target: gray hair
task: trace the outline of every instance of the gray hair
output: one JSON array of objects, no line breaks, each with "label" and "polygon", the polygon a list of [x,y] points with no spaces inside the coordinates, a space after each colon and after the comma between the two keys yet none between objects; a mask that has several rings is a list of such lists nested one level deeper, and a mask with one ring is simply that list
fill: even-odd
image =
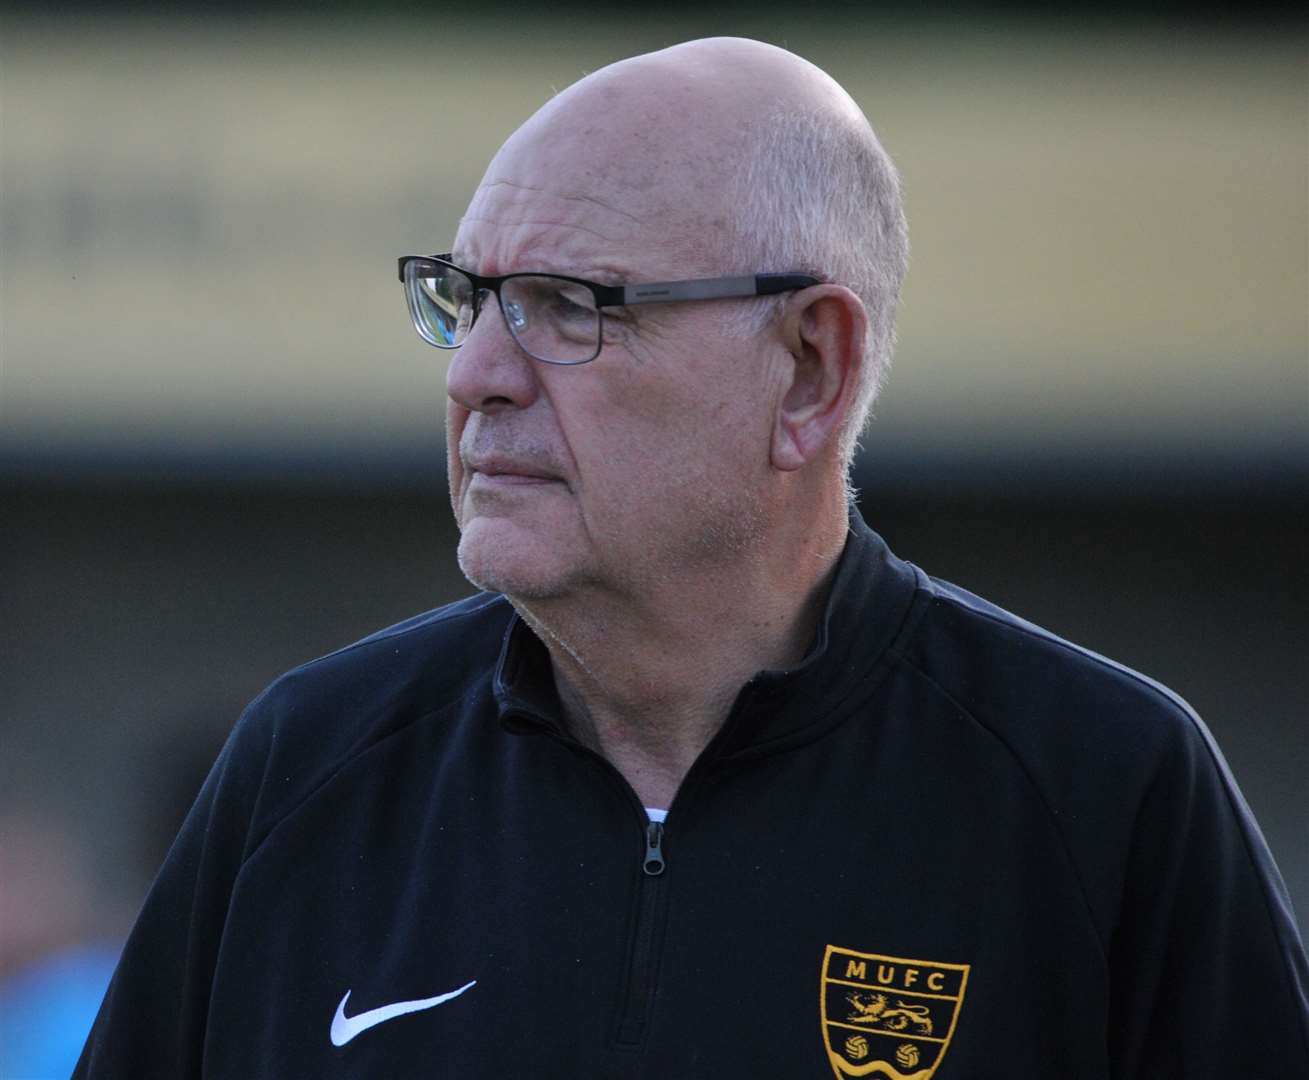
[{"label": "gray hair", "polygon": [[[729,263],[758,272],[806,272],[849,288],[861,299],[871,321],[866,351],[851,410],[840,433],[838,449],[847,474],[888,369],[895,342],[894,320],[908,261],[908,235],[897,170],[864,118],[789,106],[754,121],[746,134],[746,143],[733,194],[738,209],[730,226]],[[785,300],[778,298],[758,304],[749,314],[754,332],[762,328]]]}]

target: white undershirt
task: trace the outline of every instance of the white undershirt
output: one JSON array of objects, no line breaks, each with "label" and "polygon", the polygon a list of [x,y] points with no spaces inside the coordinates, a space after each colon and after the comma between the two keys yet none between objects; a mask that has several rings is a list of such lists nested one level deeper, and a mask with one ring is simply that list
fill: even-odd
[{"label": "white undershirt", "polygon": [[646,811],[649,817],[652,822],[664,822],[668,811],[664,809],[646,807]]}]

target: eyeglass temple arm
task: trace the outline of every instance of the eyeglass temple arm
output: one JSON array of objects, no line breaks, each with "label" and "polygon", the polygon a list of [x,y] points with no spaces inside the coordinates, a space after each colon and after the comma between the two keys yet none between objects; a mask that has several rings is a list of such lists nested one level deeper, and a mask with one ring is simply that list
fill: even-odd
[{"label": "eyeglass temple arm", "polygon": [[631,304],[769,295],[819,284],[821,279],[805,274],[758,274],[724,278],[642,283],[616,287],[613,292],[621,294],[621,298],[611,301],[616,304]]}]

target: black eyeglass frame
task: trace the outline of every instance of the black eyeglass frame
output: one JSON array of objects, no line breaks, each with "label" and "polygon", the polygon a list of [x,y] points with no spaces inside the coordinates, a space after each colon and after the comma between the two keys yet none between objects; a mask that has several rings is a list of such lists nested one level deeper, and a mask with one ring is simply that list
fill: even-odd
[{"label": "black eyeglass frame", "polygon": [[[468,278],[473,286],[474,305],[472,326],[480,314],[481,298],[488,291],[496,296],[497,304],[508,321],[500,291],[503,283],[514,278],[528,277],[554,279],[585,287],[594,295],[597,312],[597,340],[595,352],[585,360],[559,361],[536,356],[519,343],[525,352],[541,362],[567,366],[590,362],[600,353],[603,341],[603,308],[641,304],[766,296],[822,284],[822,279],[805,273],[771,273],[613,285],[609,285],[581,278],[545,272],[518,272],[505,275],[487,276],[474,273],[453,262],[451,253],[436,255],[407,255],[398,258],[398,274],[400,282],[406,285],[406,267],[412,263],[428,263],[454,270]],[[458,349],[463,343],[444,345],[432,340],[423,332],[418,313],[410,301],[411,316],[421,339],[441,349]]]}]

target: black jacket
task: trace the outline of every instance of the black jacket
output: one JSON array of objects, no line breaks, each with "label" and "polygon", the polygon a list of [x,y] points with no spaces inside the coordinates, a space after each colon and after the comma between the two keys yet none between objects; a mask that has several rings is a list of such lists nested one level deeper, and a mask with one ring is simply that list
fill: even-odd
[{"label": "black jacket", "polygon": [[754,677],[678,792],[664,830],[654,827],[616,769],[565,734],[544,649],[502,597],[484,594],[403,623],[281,677],[250,706],[231,735],[146,902],[76,1072],[85,1077],[814,1077],[836,1074],[954,1078],[1245,1078],[1309,1075],[1308,979],[1287,896],[1261,836],[1208,732],[1185,704],[1152,681],[1069,644],[897,559],[856,517],[821,627],[801,667]]}]

